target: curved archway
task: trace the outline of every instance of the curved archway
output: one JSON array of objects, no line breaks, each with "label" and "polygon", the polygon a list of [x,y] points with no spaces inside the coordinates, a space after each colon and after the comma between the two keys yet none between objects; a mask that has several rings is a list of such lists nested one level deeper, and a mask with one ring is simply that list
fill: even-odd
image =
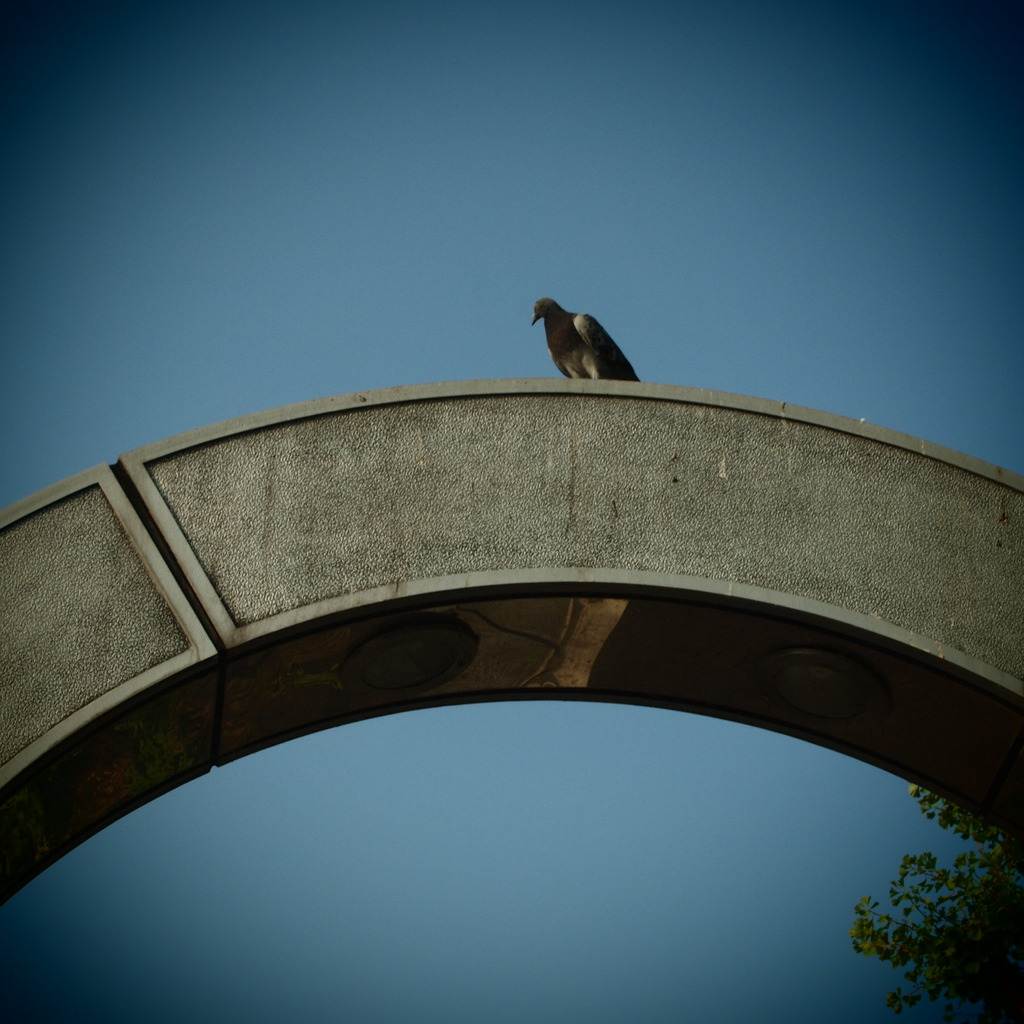
[{"label": "curved archway", "polygon": [[325,726],[415,707],[507,699],[583,699],[648,704],[730,718],[804,738],[925,783],[1014,830],[1024,829],[1024,770],[1019,763],[1024,715],[1023,480],[987,464],[880,428],[770,402],[658,385],[545,380],[428,385],[321,400],[220,424],[132,452],[10,507],[0,522],[4,707],[0,804],[5,896],[107,822],[215,765]]}]

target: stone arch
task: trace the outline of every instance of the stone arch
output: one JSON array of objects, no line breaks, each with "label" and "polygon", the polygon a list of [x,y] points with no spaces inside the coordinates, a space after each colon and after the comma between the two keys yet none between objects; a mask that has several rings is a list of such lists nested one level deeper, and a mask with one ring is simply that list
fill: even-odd
[{"label": "stone arch", "polygon": [[1024,480],[988,464],[891,431],[784,404],[677,387],[600,381],[523,380],[424,385],[319,400],[219,424],[137,450],[15,504],[0,517],[0,762],[3,896],[114,818],[219,764],[291,737],[347,721],[424,706],[508,699],[584,699],[646,704],[730,718],[803,738],[922,782],[1018,833],[1024,832],[1024,542]]}]

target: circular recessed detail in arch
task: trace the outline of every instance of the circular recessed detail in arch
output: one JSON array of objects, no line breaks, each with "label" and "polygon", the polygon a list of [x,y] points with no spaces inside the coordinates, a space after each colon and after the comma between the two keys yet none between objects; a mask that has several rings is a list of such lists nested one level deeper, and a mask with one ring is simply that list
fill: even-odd
[{"label": "circular recessed detail in arch", "polygon": [[795,647],[775,652],[764,659],[764,665],[770,689],[793,709],[818,718],[833,720],[851,720],[867,715],[881,715],[889,710],[890,700],[885,682],[869,669],[854,659],[828,650],[806,647]]},{"label": "circular recessed detail in arch", "polygon": [[429,618],[411,622],[380,632],[357,647],[345,661],[342,673],[371,688],[383,690],[426,690],[439,686],[462,672],[473,661],[478,640],[470,628],[455,619]]}]

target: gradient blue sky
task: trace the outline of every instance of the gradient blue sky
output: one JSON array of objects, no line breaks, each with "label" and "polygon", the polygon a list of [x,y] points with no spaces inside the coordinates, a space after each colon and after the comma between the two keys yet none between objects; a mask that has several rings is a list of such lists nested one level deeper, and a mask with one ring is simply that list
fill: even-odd
[{"label": "gradient blue sky", "polygon": [[[0,38],[4,158],[0,166],[1,505],[140,445],[229,417],[330,394],[424,381],[553,375],[540,328],[529,325],[533,301],[544,293],[601,319],[644,379],[780,399],[900,429],[1022,472],[1024,351],[1024,4],[1019,0],[851,2],[417,3],[37,3],[9,6]],[[229,765],[140,809],[71,853],[0,908],[0,993],[16,1024],[343,1021],[355,1024],[703,1024],[890,1021],[883,995],[899,976],[850,952],[847,932],[859,896],[884,893],[904,851],[950,846],[907,797],[905,781],[807,744],[729,723],[651,709],[542,702],[422,711],[329,730]],[[914,1024],[940,1021],[936,1005],[903,1017]]]}]

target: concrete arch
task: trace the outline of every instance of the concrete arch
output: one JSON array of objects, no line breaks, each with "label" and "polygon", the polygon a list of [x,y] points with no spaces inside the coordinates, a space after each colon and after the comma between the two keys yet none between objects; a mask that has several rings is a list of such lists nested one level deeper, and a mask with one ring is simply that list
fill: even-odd
[{"label": "concrete arch", "polygon": [[91,833],[134,807],[214,766],[294,736],[346,721],[423,706],[505,699],[585,699],[648,704],[735,719],[811,740],[926,784],[1024,833],[1024,479],[963,455],[873,426],[771,402],[676,387],[597,381],[522,380],[423,385],[314,401],[213,426],[130,453],[19,502],[0,516],[0,826],[4,897]]}]

